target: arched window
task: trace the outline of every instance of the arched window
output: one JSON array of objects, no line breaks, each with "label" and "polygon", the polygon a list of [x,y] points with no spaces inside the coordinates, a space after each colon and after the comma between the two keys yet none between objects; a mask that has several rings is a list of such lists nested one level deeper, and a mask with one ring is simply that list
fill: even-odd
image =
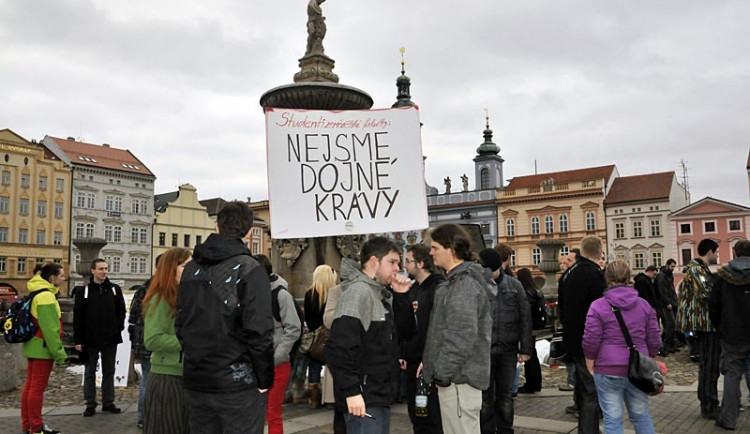
[{"label": "arched window", "polygon": [[561,214],[559,217],[559,229],[560,233],[567,233],[568,231],[568,216],[565,214]]},{"label": "arched window", "polygon": [[506,221],[506,236],[511,237],[515,236],[515,223],[513,218],[508,218]]},{"label": "arched window", "polygon": [[586,214],[586,230],[588,231],[592,231],[596,230],[596,221],[594,212],[590,211],[589,210]]},{"label": "arched window", "polygon": [[480,171],[480,189],[489,189],[490,187],[489,170],[486,168],[482,168]]},{"label": "arched window", "polygon": [[536,217],[532,217],[531,222],[531,234],[534,235],[538,235],[540,232],[540,222],[539,217],[534,216]]},{"label": "arched window", "polygon": [[545,233],[550,234],[554,232],[554,226],[553,217],[548,215],[549,216],[545,216]]}]

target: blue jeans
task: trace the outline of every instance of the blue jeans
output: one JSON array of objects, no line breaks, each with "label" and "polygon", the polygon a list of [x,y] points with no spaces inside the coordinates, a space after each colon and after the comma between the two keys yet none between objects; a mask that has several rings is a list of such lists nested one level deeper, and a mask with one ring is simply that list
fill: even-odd
[{"label": "blue jeans", "polygon": [[346,430],[347,434],[389,434],[390,430],[390,407],[368,407],[366,409],[367,413],[373,418],[354,416],[348,413],[344,414],[346,425]]},{"label": "blue jeans", "polygon": [[606,375],[595,373],[594,378],[597,391],[599,404],[603,414],[604,424],[604,431],[608,434],[616,434],[623,433],[623,426],[624,408],[627,407],[629,418],[637,434],[651,434],[655,433],[653,422],[650,416],[648,404],[648,395],[635,387],[626,377]]},{"label": "blue jeans", "polygon": [[321,373],[323,364],[318,361],[311,358],[308,369],[308,383],[312,384],[321,382]]},{"label": "blue jeans", "polygon": [[146,393],[147,383],[150,372],[150,358],[142,358],[140,362],[141,370],[141,376],[139,389],[138,414],[138,420],[143,422],[143,414],[144,402]]}]

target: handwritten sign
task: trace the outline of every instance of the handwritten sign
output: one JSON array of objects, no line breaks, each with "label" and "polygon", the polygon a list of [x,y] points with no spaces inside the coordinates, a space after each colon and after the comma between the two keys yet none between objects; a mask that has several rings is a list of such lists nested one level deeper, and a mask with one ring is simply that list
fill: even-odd
[{"label": "handwritten sign", "polygon": [[428,227],[418,108],[406,108],[360,111],[319,111],[270,108],[266,110],[267,152],[271,225],[271,236],[276,239],[402,231]]}]

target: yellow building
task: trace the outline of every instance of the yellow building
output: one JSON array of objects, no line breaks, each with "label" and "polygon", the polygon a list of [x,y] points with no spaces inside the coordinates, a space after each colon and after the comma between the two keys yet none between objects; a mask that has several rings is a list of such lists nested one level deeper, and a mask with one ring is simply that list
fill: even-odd
[{"label": "yellow building", "polygon": [[30,142],[8,129],[2,129],[0,136],[0,282],[8,283],[21,292],[26,292],[26,283],[31,277],[36,264],[50,262],[63,263],[66,273],[70,273],[69,255],[70,241],[71,168],[35,141]]},{"label": "yellow building", "polygon": [[508,243],[515,251],[512,265],[516,270],[523,267],[530,268],[535,274],[539,274],[538,265],[541,261],[541,249],[535,244],[541,239],[557,239],[566,243],[561,254],[566,254],[570,248],[579,247],[579,242],[584,236],[593,235],[599,236],[606,243],[606,220],[603,201],[618,172],[614,165],[518,177],[513,178],[504,190],[498,190],[498,209],[499,243]]},{"label": "yellow building", "polygon": [[253,238],[251,242],[251,249],[254,254],[261,253],[271,258],[271,246],[272,246],[269,227],[270,217],[269,201],[267,200],[262,201],[250,202],[249,204],[254,214]]},{"label": "yellow building", "polygon": [[210,216],[207,208],[198,199],[196,188],[189,184],[180,185],[177,191],[155,195],[154,200],[155,220],[153,232],[153,244],[152,259],[157,257],[173,247],[184,247],[192,250],[197,245],[202,243],[211,233],[215,232],[215,219]]}]

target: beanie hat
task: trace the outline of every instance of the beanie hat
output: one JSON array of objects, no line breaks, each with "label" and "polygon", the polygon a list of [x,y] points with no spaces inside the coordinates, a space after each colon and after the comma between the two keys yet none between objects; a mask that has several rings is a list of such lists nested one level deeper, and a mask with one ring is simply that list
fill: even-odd
[{"label": "beanie hat", "polygon": [[483,250],[479,253],[480,262],[484,267],[489,269],[494,272],[501,268],[502,262],[500,255],[492,248],[488,248]]}]

